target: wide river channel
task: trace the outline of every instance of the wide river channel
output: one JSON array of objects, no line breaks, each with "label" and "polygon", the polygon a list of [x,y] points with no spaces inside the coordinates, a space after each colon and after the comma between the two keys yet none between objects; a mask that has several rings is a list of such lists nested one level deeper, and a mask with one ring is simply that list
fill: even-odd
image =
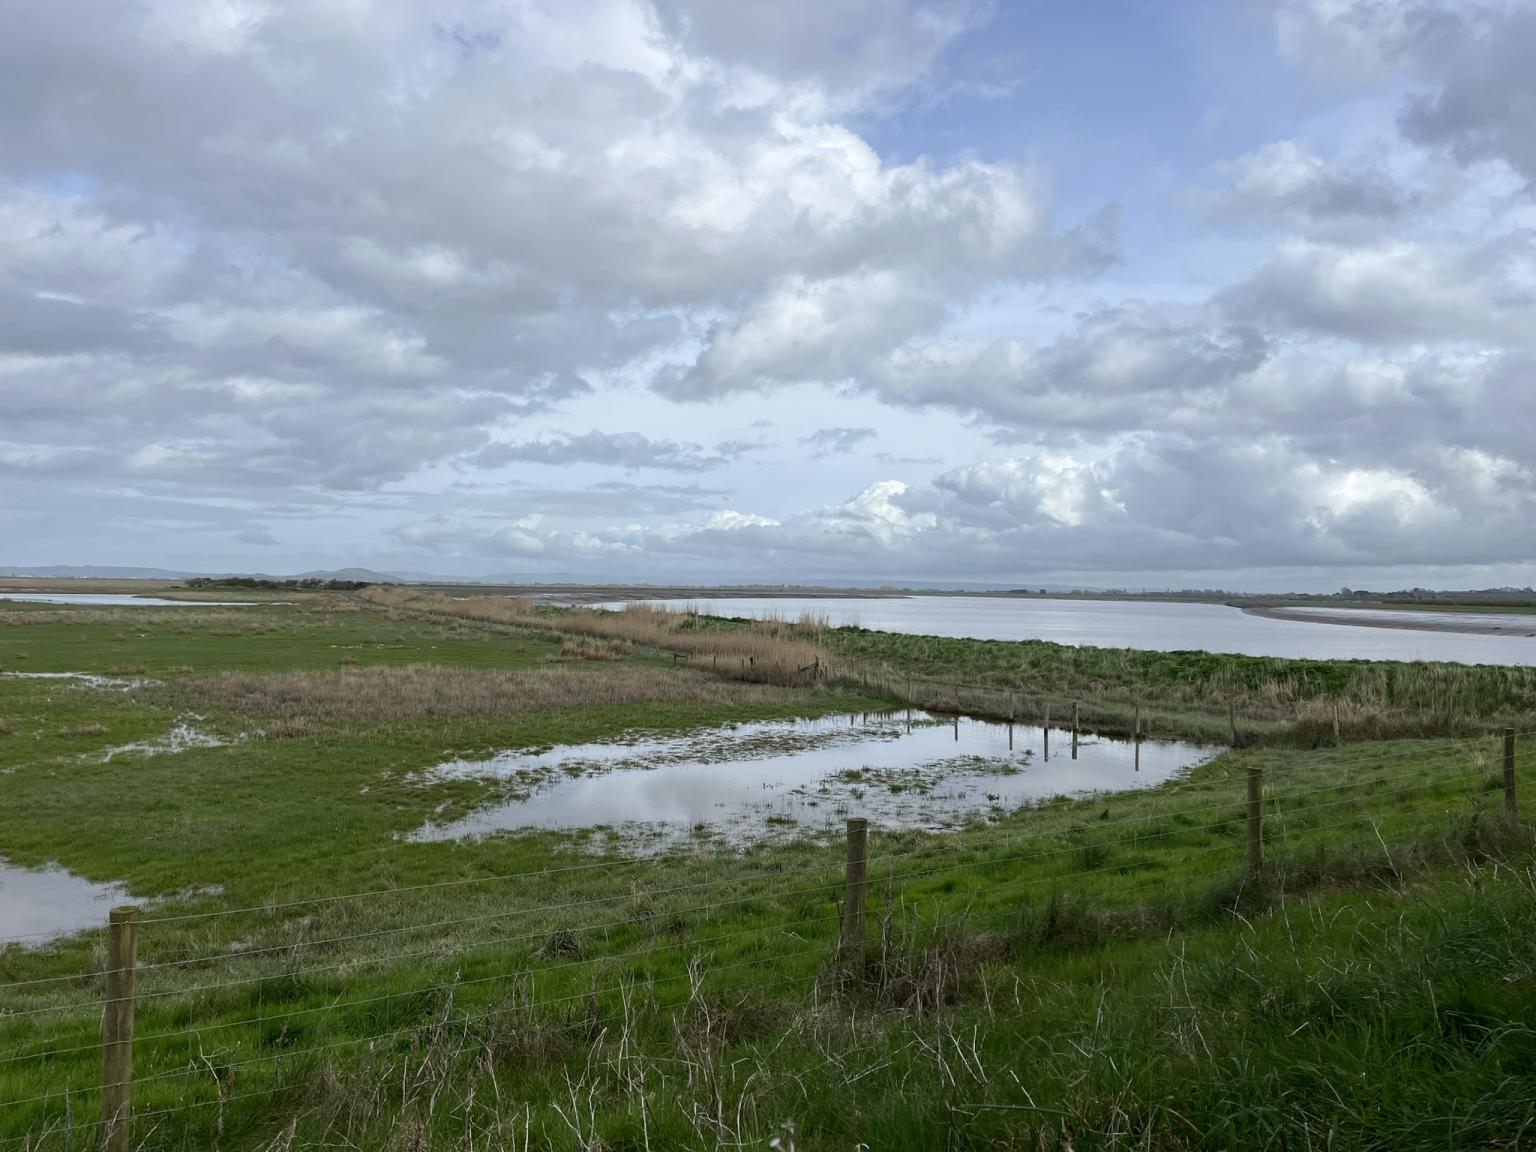
[{"label": "wide river channel", "polygon": [[[1536,665],[1536,615],[1455,614],[1452,619],[1504,626],[1507,632],[1487,634],[1334,623],[1256,616],[1227,605],[1204,603],[950,596],[916,596],[884,598],[724,598],[689,601],[702,612],[739,617],[822,615],[834,626],[857,625],[871,630],[965,638],[1009,640],[1039,639],[1074,645],[1166,651],[1191,650],[1291,658],[1438,661],[1471,664]],[[1399,624],[1414,623],[1414,613],[1360,611],[1339,615]],[[683,601],[651,601],[678,608]],[[1451,614],[1432,614],[1430,618],[1443,620]]]}]

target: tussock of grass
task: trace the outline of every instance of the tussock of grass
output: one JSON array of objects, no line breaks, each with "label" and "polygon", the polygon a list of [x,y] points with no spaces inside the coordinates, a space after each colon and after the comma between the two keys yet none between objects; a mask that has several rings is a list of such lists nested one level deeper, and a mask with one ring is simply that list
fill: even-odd
[{"label": "tussock of grass", "polygon": [[633,647],[628,641],[580,639],[582,640],[564,640],[558,653],[546,658],[553,661],[586,661],[597,662],[626,660],[632,655]]},{"label": "tussock of grass", "polygon": [[607,665],[593,668],[547,667],[536,671],[496,670],[425,664],[347,667],[335,670],[268,673],[225,672],[211,677],[190,678],[168,683],[150,691],[150,698],[180,709],[216,709],[244,715],[282,718],[296,724],[358,719],[390,721],[413,717],[487,715],[575,706],[670,700],[716,703],[751,702],[750,691],[683,669]]},{"label": "tussock of grass", "polygon": [[57,730],[57,735],[61,737],[83,737],[108,735],[109,731],[108,727],[100,723],[88,723],[62,727]]}]

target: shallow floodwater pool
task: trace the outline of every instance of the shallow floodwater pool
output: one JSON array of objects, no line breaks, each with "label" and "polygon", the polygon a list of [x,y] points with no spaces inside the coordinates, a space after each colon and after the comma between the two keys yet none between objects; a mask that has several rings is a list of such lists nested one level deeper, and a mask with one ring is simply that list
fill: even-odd
[{"label": "shallow floodwater pool", "polygon": [[54,937],[106,925],[110,908],[127,901],[128,893],[119,886],[91,882],[55,866],[39,869],[22,868],[0,860],[0,919],[4,937],[24,947],[42,945]]},{"label": "shallow floodwater pool", "polygon": [[415,777],[423,785],[450,779],[482,778],[504,785],[503,798],[457,820],[429,823],[411,836],[415,841],[473,838],[516,829],[613,829],[632,843],[716,836],[739,843],[837,830],[848,816],[864,816],[883,826],[935,830],[977,818],[997,816],[1055,796],[1126,790],[1157,785],[1219,753],[1218,748],[1159,741],[1127,742],[1083,735],[1074,752],[1071,730],[947,717],[916,711],[738,724],[656,739],[560,746],[543,752],[511,751],[487,758],[449,760]]}]

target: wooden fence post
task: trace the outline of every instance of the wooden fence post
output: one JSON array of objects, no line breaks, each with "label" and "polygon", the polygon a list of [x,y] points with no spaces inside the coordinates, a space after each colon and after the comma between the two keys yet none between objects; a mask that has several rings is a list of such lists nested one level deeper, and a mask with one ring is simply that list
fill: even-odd
[{"label": "wooden fence post", "polygon": [[1236,718],[1235,713],[1235,701],[1229,697],[1229,709],[1230,745],[1235,748],[1238,744],[1238,735]]},{"label": "wooden fence post", "polygon": [[1341,744],[1340,721],[1339,706],[1337,700],[1332,702],[1332,733],[1334,746],[1337,747]]},{"label": "wooden fence post", "polygon": [[1075,700],[1072,705],[1071,734],[1071,754],[1073,760],[1077,759],[1079,738],[1079,703]]},{"label": "wooden fence post", "polygon": [[1518,803],[1516,779],[1516,733],[1514,728],[1508,726],[1504,732],[1503,765],[1505,803],[1508,815],[1512,818],[1518,818]]},{"label": "wooden fence post", "polygon": [[1263,869],[1262,825],[1263,817],[1263,770],[1258,764],[1250,764],[1247,773],[1247,867],[1250,874],[1257,874]]},{"label": "wooden fence post", "polygon": [[1050,755],[1050,706],[1047,702],[1044,706],[1043,719],[1043,751],[1044,759],[1048,762]]},{"label": "wooden fence post", "polygon": [[131,1105],[137,922],[139,911],[135,906],[113,908],[109,915],[109,948],[103,1021],[102,1152],[129,1152],[131,1145]]},{"label": "wooden fence post", "polygon": [[845,962],[861,968],[865,944],[865,912],[867,881],[867,821],[863,818],[849,818],[846,823],[846,853],[845,894],[840,941],[840,951]]},{"label": "wooden fence post", "polygon": [[1135,705],[1134,734],[1134,741],[1139,744],[1142,738],[1142,725],[1141,704],[1139,698]]}]

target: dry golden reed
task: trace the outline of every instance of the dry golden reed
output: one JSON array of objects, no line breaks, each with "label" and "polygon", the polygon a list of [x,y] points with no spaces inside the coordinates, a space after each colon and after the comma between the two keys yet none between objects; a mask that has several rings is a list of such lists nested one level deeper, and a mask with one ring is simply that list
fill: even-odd
[{"label": "dry golden reed", "polygon": [[682,669],[615,666],[547,666],[532,670],[493,670],[429,664],[411,664],[272,673],[233,672],[166,683],[151,690],[151,695],[177,707],[217,709],[287,722],[288,728],[267,727],[268,735],[289,736],[307,735],[315,722],[365,719],[382,721],[433,716],[501,715],[525,711],[586,705],[671,700],[739,702],[745,699],[742,686]]},{"label": "dry golden reed", "polygon": [[737,679],[776,684],[804,683],[814,675],[833,677],[841,674],[821,641],[826,629],[826,618],[808,615],[796,620],[769,617],[748,628],[730,626],[689,606],[675,609],[633,602],[620,612],[579,606],[563,610],[557,617],[541,612],[529,599],[495,596],[454,599],[402,587],[368,588],[361,595],[378,605],[571,635],[585,636],[668,652],[692,666]]}]

